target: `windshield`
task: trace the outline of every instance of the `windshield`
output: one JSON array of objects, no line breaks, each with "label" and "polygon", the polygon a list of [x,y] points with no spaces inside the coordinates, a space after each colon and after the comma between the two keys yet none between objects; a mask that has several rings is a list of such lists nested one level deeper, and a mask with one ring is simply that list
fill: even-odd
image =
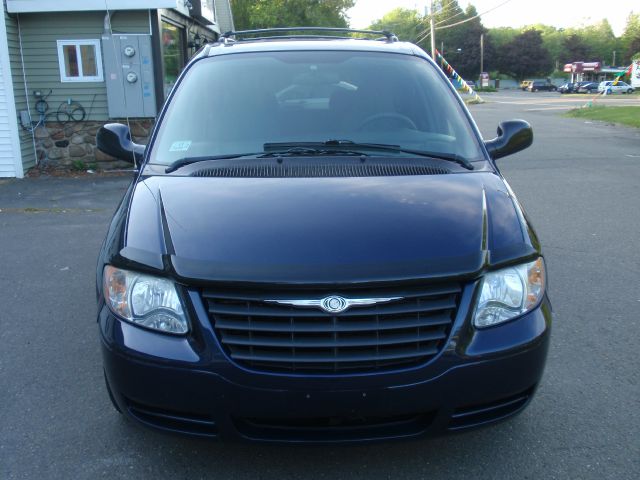
[{"label": "windshield", "polygon": [[470,161],[483,159],[478,143],[462,110],[444,81],[429,63],[417,57],[401,54],[344,51],[290,51],[222,55],[201,60],[194,64],[178,87],[160,126],[150,157],[150,163],[168,165],[184,157],[212,156],[263,151],[266,143],[323,142],[330,140],[347,140],[358,143],[393,144],[402,148],[457,155]]}]

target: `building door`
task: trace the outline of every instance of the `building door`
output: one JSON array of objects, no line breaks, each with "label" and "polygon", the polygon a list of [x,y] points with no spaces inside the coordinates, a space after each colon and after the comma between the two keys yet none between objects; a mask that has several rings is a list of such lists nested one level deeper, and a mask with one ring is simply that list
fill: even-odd
[{"label": "building door", "polygon": [[184,28],[163,19],[161,23],[161,39],[163,63],[163,80],[164,98],[166,98],[171,90],[185,64],[185,54],[186,50],[185,45],[185,30]]}]

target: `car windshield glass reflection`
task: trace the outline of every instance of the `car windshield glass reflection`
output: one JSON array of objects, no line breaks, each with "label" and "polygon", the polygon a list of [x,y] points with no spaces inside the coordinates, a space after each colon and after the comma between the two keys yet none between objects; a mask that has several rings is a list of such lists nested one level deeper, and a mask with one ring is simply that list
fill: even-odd
[{"label": "car windshield glass reflection", "polygon": [[402,148],[443,154],[472,161],[483,159],[479,144],[453,93],[431,65],[424,60],[409,55],[365,52],[315,51],[228,55],[203,59],[193,65],[180,85],[162,121],[156,143],[152,146],[151,163],[168,165],[184,157],[216,156],[262,151],[264,143],[293,142],[324,142],[331,139],[348,139],[356,143],[371,143],[396,145]]}]

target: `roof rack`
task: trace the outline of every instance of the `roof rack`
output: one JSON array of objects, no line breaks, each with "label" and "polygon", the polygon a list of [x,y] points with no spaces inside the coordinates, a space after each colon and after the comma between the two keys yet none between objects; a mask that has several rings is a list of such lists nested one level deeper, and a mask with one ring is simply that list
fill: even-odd
[{"label": "roof rack", "polygon": [[[324,27],[281,27],[275,28],[234,31],[229,31],[220,35],[220,39],[226,43],[228,41],[237,41],[239,36],[249,35],[294,32],[315,32],[328,33],[332,32],[341,33],[356,33],[374,35],[382,35],[382,37],[375,40],[385,40],[388,42],[397,42],[398,38],[394,33],[384,30],[361,30],[344,28]],[[310,39],[314,38],[333,39],[348,39],[354,37],[316,34],[311,34],[307,33],[302,35],[274,35],[255,37],[250,37],[246,39],[250,41],[272,39],[299,39],[303,38]]]}]

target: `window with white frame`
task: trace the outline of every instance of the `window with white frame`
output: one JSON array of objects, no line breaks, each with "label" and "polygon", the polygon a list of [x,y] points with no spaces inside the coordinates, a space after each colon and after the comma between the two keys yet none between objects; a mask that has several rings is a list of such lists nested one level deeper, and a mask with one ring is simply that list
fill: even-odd
[{"label": "window with white frame", "polygon": [[103,80],[100,40],[96,39],[83,39],[81,40],[58,40],[57,43],[60,77],[62,82],[102,82]]}]

